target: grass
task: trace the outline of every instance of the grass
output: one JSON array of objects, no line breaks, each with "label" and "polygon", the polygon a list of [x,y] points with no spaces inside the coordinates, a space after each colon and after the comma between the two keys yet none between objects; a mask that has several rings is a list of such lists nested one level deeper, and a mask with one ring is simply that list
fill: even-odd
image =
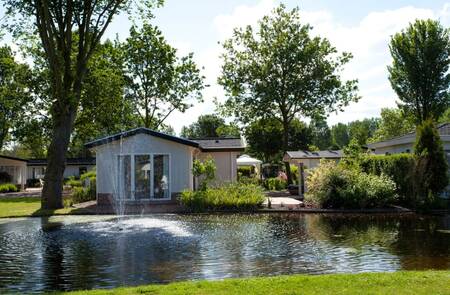
[{"label": "grass", "polygon": [[267,277],[243,279],[228,279],[221,281],[206,281],[173,283],[165,285],[153,285],[105,290],[80,291],[68,293],[72,295],[79,294],[95,295],[116,294],[167,294],[171,295],[182,294],[196,294],[200,295],[219,294],[242,294],[246,295],[259,294],[353,294],[450,294],[450,271],[416,271],[414,272],[374,273],[319,275],[300,275]]},{"label": "grass", "polygon": [[0,218],[13,217],[19,217],[40,216],[57,215],[74,214],[74,211],[78,209],[74,208],[66,208],[55,210],[40,210],[41,202],[40,198],[34,197],[18,197],[16,198],[4,198],[0,199]]}]

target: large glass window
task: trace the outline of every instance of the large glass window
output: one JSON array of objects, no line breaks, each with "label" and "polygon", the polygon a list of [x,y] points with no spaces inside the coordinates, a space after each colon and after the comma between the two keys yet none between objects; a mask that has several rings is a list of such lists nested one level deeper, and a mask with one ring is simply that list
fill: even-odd
[{"label": "large glass window", "polygon": [[169,182],[169,155],[155,154],[156,155],[144,154],[139,155],[118,155],[118,199],[134,200],[151,199],[170,199]]},{"label": "large glass window", "polygon": [[118,183],[118,195],[119,199],[131,199],[132,197],[131,180],[131,156],[129,155],[120,155],[119,158],[118,168],[119,172],[118,174],[119,178]]},{"label": "large glass window", "polygon": [[153,179],[154,197],[156,199],[160,199],[169,198],[169,155],[154,155],[154,175]]},{"label": "large glass window", "polygon": [[150,155],[137,155],[134,157],[135,163],[134,162],[135,172],[135,199],[149,199],[151,194],[150,190],[151,188],[150,184],[151,178],[151,160]]}]

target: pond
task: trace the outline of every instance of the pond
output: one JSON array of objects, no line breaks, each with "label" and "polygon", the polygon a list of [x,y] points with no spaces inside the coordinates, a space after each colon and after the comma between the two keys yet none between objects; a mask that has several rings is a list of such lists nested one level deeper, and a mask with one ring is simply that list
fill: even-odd
[{"label": "pond", "polygon": [[181,280],[218,279],[236,277],[293,274],[347,273],[402,270],[450,269],[450,216],[441,217],[372,215],[264,214],[243,215],[153,215],[119,218],[112,216],[65,216],[46,218],[0,219],[0,293],[106,288],[154,283],[163,283]]}]

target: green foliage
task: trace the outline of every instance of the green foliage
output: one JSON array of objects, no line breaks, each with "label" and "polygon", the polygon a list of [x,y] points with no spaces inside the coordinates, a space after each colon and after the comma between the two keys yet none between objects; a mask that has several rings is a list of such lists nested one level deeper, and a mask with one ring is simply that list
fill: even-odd
[{"label": "green foliage", "polygon": [[76,177],[72,176],[71,177],[70,176],[66,182],[65,181],[65,185],[66,185],[72,188],[79,187],[83,186],[82,185],[82,182],[79,180],[78,180],[74,178]]},{"label": "green foliage", "polygon": [[215,211],[226,211],[230,210],[243,211],[250,211],[255,210],[262,205],[264,198],[264,194],[260,186],[249,184],[234,183],[232,184],[228,184],[215,188],[208,188],[204,190],[196,191],[183,191],[181,195],[181,203],[194,212]]},{"label": "green foliage", "polygon": [[158,130],[170,114],[174,111],[184,112],[191,107],[193,101],[202,101],[201,91],[204,87],[204,79],[193,59],[193,53],[177,58],[177,50],[168,44],[160,30],[156,27],[144,22],[141,28],[135,26],[131,27],[129,36],[123,46],[123,51],[125,63],[125,73],[127,78],[126,97],[132,101],[139,118],[141,124],[145,127]]},{"label": "green foliage", "polygon": [[411,206],[414,205],[414,201],[413,186],[414,182],[415,158],[412,154],[396,154],[392,155],[366,155],[360,159],[359,166],[363,172],[380,176],[385,175],[394,181],[396,185],[396,191],[399,196],[399,201],[401,205]]},{"label": "green foliage", "polygon": [[287,182],[284,180],[277,177],[273,178],[268,178],[263,181],[263,185],[265,189],[272,191],[280,191],[286,189],[287,186]]},{"label": "green foliage", "polygon": [[[282,142],[282,151],[287,151],[290,139],[289,130],[290,123],[299,116],[310,117],[330,111],[340,110],[350,102],[358,100],[356,80],[344,81],[340,74],[345,64],[349,62],[352,57],[349,53],[338,54],[336,48],[326,39],[311,35],[311,26],[300,21],[299,7],[289,11],[282,4],[273,10],[271,14],[262,18],[255,29],[249,25],[245,28],[235,29],[232,37],[223,43],[224,50],[222,72],[218,80],[219,84],[223,86],[228,99],[221,108],[227,113],[234,116],[245,125],[257,119],[266,118],[277,118],[282,124],[283,131]],[[291,181],[289,168],[286,174]]]},{"label": "green foliage", "polygon": [[[262,118],[254,121],[245,128],[245,136],[248,146],[248,153],[257,158],[261,159],[266,163],[277,163],[282,160],[283,152],[283,144],[281,139],[283,136],[283,127],[281,122],[275,118]],[[311,141],[311,131],[305,123],[295,118],[291,122],[288,129],[289,137],[288,150],[303,150],[308,149],[308,145]]]},{"label": "green foliage", "polygon": [[331,127],[331,137],[332,145],[341,149],[346,146],[347,146],[350,141],[350,137],[348,128],[346,124],[342,123],[339,123]]},{"label": "green foliage", "polygon": [[19,191],[18,187],[14,184],[10,183],[3,183],[5,184],[0,184],[0,193],[1,193],[18,192]]},{"label": "green foliage", "polygon": [[209,155],[203,162],[197,159],[194,160],[192,170],[194,177],[196,177],[200,180],[199,190],[206,190],[210,184],[215,178],[216,167],[215,162]]},{"label": "green foliage", "polygon": [[372,137],[377,129],[379,124],[379,119],[377,118],[365,118],[367,119],[353,121],[348,124],[349,134],[350,138],[352,139],[356,139],[357,141],[360,145],[364,145],[367,143],[368,139]]},{"label": "green foliage", "polygon": [[369,174],[362,172],[357,169],[347,169],[338,165],[333,161],[324,161],[323,159],[318,167],[312,170],[307,177],[307,186],[308,190],[305,199],[310,202],[323,208],[364,208],[383,207],[395,203],[397,199],[395,183],[388,177],[384,175],[379,176]]},{"label": "green foliage", "polygon": [[27,65],[19,63],[15,61],[14,54],[10,47],[4,46],[0,48],[0,150],[10,138],[10,131],[16,128],[24,114],[27,106],[32,100],[30,92],[31,71]]},{"label": "green foliage", "polygon": [[[71,195],[71,200],[73,204],[75,204],[95,200],[96,198],[96,171],[88,171],[80,176],[80,186],[73,187],[73,191]],[[86,180],[89,179],[89,181]]]},{"label": "green foliage", "polygon": [[450,82],[450,38],[449,29],[444,28],[438,21],[427,19],[429,20],[417,20],[409,25],[406,29],[394,35],[391,40],[390,45],[390,50],[393,60],[393,64],[388,67],[390,83],[401,101],[399,105],[406,113],[414,116],[416,123],[420,123],[425,120],[429,119],[433,119],[437,120],[448,107],[450,98],[449,86]]},{"label": "green foliage", "polygon": [[208,114],[206,115],[202,115],[198,117],[197,121],[188,126],[183,126],[181,133],[181,136],[185,138],[205,138],[228,137],[240,137],[239,127],[232,123],[230,124],[226,124],[223,118],[215,114]]},{"label": "green foliage", "polygon": [[332,144],[332,139],[330,130],[326,121],[326,118],[322,116],[314,116],[311,121],[309,127],[311,131],[312,135],[312,144],[318,148],[320,150],[325,150],[330,148]]},{"label": "green foliage", "polygon": [[343,150],[344,157],[342,159],[340,163],[343,167],[346,167],[350,169],[359,169],[360,162],[362,158],[364,155],[363,150],[361,146],[356,138],[353,138],[349,143]]},{"label": "green foliage", "polygon": [[242,176],[245,177],[249,177],[253,174],[254,168],[251,166],[239,166],[237,169],[239,178],[240,177]]},{"label": "green foliage", "polygon": [[378,127],[375,131],[372,138],[369,139],[369,142],[376,142],[390,139],[399,136],[406,134],[414,130],[415,128],[414,122],[414,118],[405,114],[401,109],[391,108],[383,108],[381,111],[381,118]]},{"label": "green foliage", "polygon": [[238,181],[240,184],[245,185],[261,185],[261,180],[259,178],[255,177],[239,176]]},{"label": "green foliage", "polygon": [[416,197],[418,198],[419,206],[427,206],[434,202],[434,198],[444,190],[449,183],[448,174],[448,164],[446,155],[444,151],[440,136],[432,120],[425,120],[417,129],[416,141],[414,149],[414,152],[417,158],[417,164],[415,174],[415,184]]}]

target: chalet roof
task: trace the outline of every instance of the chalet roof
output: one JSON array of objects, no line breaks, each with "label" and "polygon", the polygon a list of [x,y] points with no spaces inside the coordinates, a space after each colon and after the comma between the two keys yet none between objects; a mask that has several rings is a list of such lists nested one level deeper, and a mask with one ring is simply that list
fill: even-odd
[{"label": "chalet roof", "polygon": [[[371,149],[382,147],[398,145],[399,144],[411,143],[415,142],[416,136],[416,131],[412,131],[404,135],[395,137],[385,140],[371,143],[367,144],[368,148]],[[441,139],[450,137],[450,123],[442,123],[437,126],[437,128],[438,132],[441,137]]]},{"label": "chalet roof", "polygon": [[321,158],[330,159],[338,159],[343,157],[343,153],[342,150],[333,150],[311,151],[307,151],[303,150],[301,151],[288,151],[286,152],[286,156],[290,159],[323,159]]},{"label": "chalet roof", "polygon": [[[67,158],[66,161],[66,165],[95,165],[96,163],[96,159],[92,157],[88,157],[90,158]],[[41,159],[43,158],[39,159],[28,159],[27,161],[27,165],[30,166],[42,166],[47,165],[47,159]]]},{"label": "chalet roof", "polygon": [[85,148],[91,148],[99,146],[123,139],[129,137],[139,134],[145,134],[171,141],[190,146],[194,147],[199,148],[204,151],[225,151],[237,150],[241,151],[245,148],[240,138],[209,138],[191,139],[187,139],[163,133],[146,128],[142,127],[126,131],[112,135],[100,138],[85,144]]},{"label": "chalet roof", "polygon": [[26,162],[28,161],[25,159],[20,158],[11,156],[1,155],[0,154],[0,158],[12,160]]}]

